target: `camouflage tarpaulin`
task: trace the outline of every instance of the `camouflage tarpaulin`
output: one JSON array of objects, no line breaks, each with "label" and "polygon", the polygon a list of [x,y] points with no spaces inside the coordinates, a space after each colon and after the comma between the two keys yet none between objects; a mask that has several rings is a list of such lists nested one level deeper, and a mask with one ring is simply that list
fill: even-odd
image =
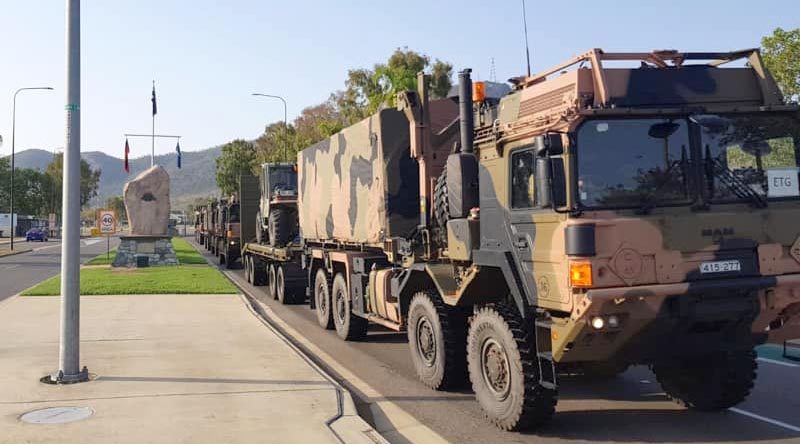
[{"label": "camouflage tarpaulin", "polygon": [[311,240],[334,240],[377,245],[385,238],[410,235],[419,222],[419,198],[418,165],[409,155],[409,123],[401,112],[391,109],[386,109],[298,153],[299,207],[299,220],[302,237]]}]

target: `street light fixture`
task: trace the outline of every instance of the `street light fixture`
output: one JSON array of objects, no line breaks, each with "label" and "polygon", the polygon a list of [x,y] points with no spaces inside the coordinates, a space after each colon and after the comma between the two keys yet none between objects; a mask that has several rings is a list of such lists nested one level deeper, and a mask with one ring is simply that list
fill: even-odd
[{"label": "street light fixture", "polygon": [[11,165],[11,178],[10,201],[10,216],[11,234],[10,247],[13,252],[14,246],[15,229],[14,216],[14,188],[15,166],[15,134],[16,112],[16,102],[17,96],[21,91],[34,90],[53,90],[53,87],[24,87],[16,90],[13,99],[12,122],[12,142]]},{"label": "street light fixture", "polygon": [[277,99],[281,100],[283,104],[284,110],[284,157],[284,161],[287,161],[288,131],[287,108],[287,104],[284,98],[280,96],[261,93],[252,93],[253,96],[258,96]]}]

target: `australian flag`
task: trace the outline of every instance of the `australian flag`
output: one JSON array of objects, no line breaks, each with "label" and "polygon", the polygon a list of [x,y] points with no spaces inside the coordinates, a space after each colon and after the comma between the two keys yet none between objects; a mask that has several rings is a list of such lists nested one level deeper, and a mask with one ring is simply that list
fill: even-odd
[{"label": "australian flag", "polygon": [[176,146],[177,160],[177,167],[179,170],[182,166],[182,156],[180,147],[179,142],[179,140]]},{"label": "australian flag", "polygon": [[154,117],[157,113],[157,108],[156,95],[155,86],[153,82],[152,96],[151,100],[152,104],[152,114]]}]

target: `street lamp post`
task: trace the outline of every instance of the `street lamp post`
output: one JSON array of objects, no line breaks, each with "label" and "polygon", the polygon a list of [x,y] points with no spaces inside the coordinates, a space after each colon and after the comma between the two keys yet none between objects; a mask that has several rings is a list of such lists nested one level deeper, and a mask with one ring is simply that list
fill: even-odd
[{"label": "street lamp post", "polygon": [[281,100],[283,104],[284,110],[284,157],[284,161],[287,161],[288,131],[287,108],[287,104],[284,98],[280,96],[261,93],[253,93],[252,96],[258,96],[272,98]]},{"label": "street lamp post", "polygon": [[11,236],[10,247],[13,252],[14,246],[15,229],[14,216],[14,188],[15,166],[15,133],[16,111],[16,104],[17,96],[21,91],[32,90],[53,90],[53,87],[26,87],[17,89],[13,97],[12,118],[12,142],[11,165],[11,178],[10,201],[10,214]]}]

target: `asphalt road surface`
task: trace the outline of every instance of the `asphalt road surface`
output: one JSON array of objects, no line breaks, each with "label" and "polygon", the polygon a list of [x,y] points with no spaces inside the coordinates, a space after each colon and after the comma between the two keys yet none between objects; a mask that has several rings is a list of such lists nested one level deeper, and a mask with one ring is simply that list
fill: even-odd
[{"label": "asphalt road surface", "polygon": [[454,443],[625,442],[670,442],[685,443],[708,442],[800,442],[800,366],[789,362],[774,362],[759,360],[758,380],[751,396],[734,410],[712,413],[700,413],[686,410],[666,398],[652,373],[646,367],[634,367],[616,379],[605,382],[593,382],[577,377],[560,379],[560,397],[556,414],[550,423],[536,431],[517,433],[502,432],[486,421],[469,387],[459,392],[437,392],[427,389],[418,382],[409,358],[405,333],[395,333],[373,325],[367,339],[362,342],[343,342],[333,332],[322,330],[317,324],[314,312],[305,305],[284,306],[267,298],[264,287],[252,287],[245,283],[242,270],[231,271],[232,277],[295,329],[318,346],[337,358],[338,362],[426,425]]},{"label": "asphalt road surface", "polygon": [[[33,247],[33,251],[0,258],[0,301],[16,294],[50,277],[60,273],[61,253],[61,242],[57,239],[51,239],[50,241],[41,243],[35,241],[25,246]],[[89,238],[81,240],[80,259],[82,264],[101,253],[106,251],[107,244],[105,238]],[[111,249],[115,248],[119,241],[117,237],[111,237]]]}]

